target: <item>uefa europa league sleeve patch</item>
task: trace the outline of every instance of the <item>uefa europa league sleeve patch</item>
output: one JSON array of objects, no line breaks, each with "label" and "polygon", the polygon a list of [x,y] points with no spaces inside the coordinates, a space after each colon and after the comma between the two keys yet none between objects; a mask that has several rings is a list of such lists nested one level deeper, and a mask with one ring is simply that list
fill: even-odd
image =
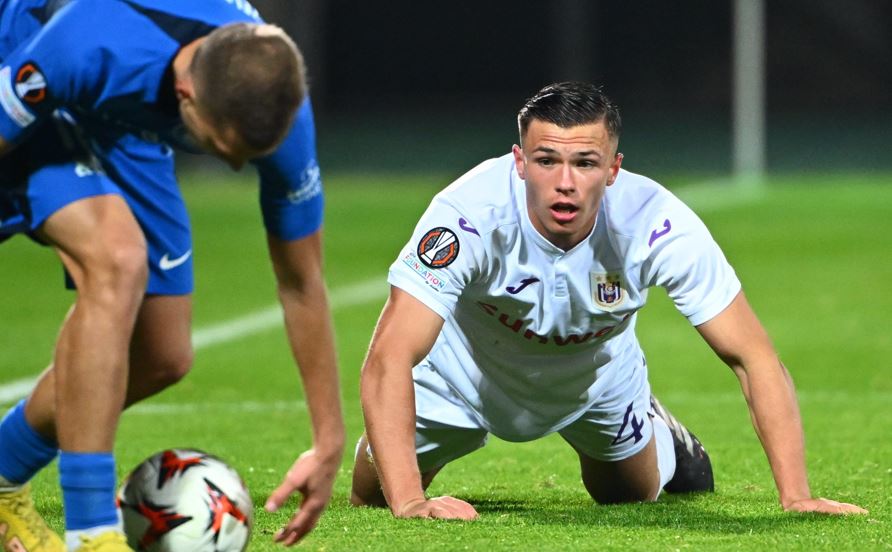
[{"label": "uefa europa league sleeve patch", "polygon": [[33,105],[39,103],[45,99],[47,83],[45,77],[37,66],[35,62],[29,61],[22,65],[16,73],[15,84],[15,89],[19,98],[28,103]]},{"label": "uefa europa league sleeve patch", "polygon": [[433,269],[443,268],[451,264],[457,258],[460,248],[460,244],[456,234],[447,228],[443,227],[437,227],[426,232],[419,242],[417,249],[417,255],[423,264]]}]

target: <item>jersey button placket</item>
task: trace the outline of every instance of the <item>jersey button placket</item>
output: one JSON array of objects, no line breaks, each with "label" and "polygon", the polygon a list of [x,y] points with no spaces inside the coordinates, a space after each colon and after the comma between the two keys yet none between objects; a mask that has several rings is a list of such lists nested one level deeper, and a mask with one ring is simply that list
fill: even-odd
[{"label": "jersey button placket", "polygon": [[565,263],[563,259],[563,255],[558,255],[553,258],[552,271],[553,269],[553,297],[559,299],[564,299],[568,297],[568,287]]}]

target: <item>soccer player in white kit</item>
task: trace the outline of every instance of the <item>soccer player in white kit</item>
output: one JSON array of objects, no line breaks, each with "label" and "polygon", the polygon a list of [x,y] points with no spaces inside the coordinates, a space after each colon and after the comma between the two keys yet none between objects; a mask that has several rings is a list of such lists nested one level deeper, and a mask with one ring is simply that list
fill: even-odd
[{"label": "soccer player in white kit", "polygon": [[477,514],[472,505],[453,497],[425,498],[424,490],[443,465],[484,445],[489,432],[508,441],[529,441],[557,431],[579,454],[584,486],[599,504],[655,500],[663,488],[670,492],[712,491],[711,463],[701,444],[651,396],[645,359],[634,332],[638,310],[645,304],[649,287],[663,286],[680,311],[739,378],[776,481],[782,505],[786,510],[860,514],[860,507],[811,497],[806,474],[802,430],[792,382],[743,294],[736,275],[700,219],[672,194],[651,179],[621,169],[622,155],[617,150],[621,124],[618,110],[598,88],[584,83],[561,83],[547,86],[530,99],[518,114],[520,142],[509,155],[483,162],[437,195],[419,222],[412,237],[390,269],[391,294],[378,323],[363,370],[361,394],[367,433],[357,447],[351,500],[355,505],[388,505],[395,516],[473,519]]}]

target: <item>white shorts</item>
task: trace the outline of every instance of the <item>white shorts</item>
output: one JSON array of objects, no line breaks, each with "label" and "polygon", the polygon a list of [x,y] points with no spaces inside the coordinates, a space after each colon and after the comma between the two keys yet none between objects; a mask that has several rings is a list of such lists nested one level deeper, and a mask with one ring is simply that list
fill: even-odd
[{"label": "white shorts", "polygon": [[[650,391],[646,365],[642,359],[641,365],[630,368],[628,376],[605,392],[586,410],[579,413],[579,417],[557,432],[578,452],[600,461],[619,461],[638,453],[652,439],[653,427],[650,418]],[[484,446],[488,437],[488,432],[472,410],[448,387],[441,376],[427,365],[421,364],[413,369],[416,409],[416,452],[421,473],[429,472]]]}]

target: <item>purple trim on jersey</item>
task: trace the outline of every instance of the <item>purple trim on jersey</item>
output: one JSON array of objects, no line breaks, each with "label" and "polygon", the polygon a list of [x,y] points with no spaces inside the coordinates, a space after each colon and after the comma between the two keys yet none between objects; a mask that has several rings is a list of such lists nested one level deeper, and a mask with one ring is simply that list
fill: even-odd
[{"label": "purple trim on jersey", "polygon": [[479,232],[475,228],[471,226],[467,220],[462,217],[459,220],[459,226],[461,229],[474,234],[480,236]]},{"label": "purple trim on jersey", "polygon": [[656,230],[652,231],[648,244],[649,247],[653,245],[654,241],[663,236],[669,233],[672,227],[669,219],[665,219],[663,223],[663,230],[658,231]]}]

